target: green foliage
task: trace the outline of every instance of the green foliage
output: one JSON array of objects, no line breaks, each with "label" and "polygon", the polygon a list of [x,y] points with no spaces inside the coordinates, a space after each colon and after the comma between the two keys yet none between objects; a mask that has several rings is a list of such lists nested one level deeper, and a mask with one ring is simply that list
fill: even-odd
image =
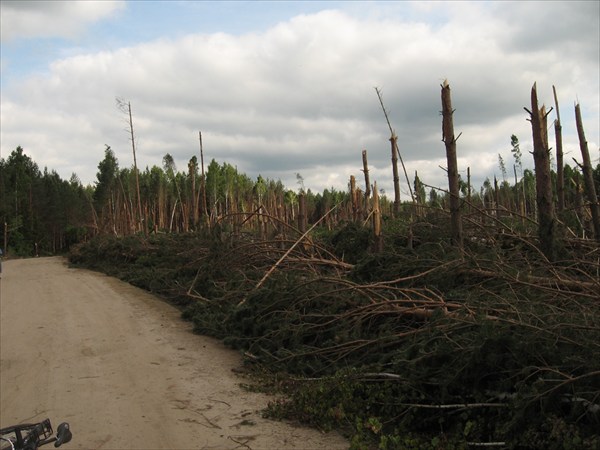
[{"label": "green foliage", "polygon": [[105,153],[105,158],[98,164],[97,183],[94,192],[94,201],[97,209],[100,210],[106,206],[109,201],[113,196],[116,189],[117,179],[119,169],[118,162],[111,147],[106,144]]},{"label": "green foliage", "polygon": [[[384,218],[385,251],[372,254],[370,229],[346,221],[339,207],[311,233],[312,242],[290,249],[293,236],[274,243],[238,233],[233,240],[234,222],[221,221],[208,230],[183,234],[164,234],[159,231],[185,230],[194,223],[186,215],[194,201],[190,188],[197,179],[197,161],[191,160],[186,173],[177,172],[172,156],[166,155],[164,168],[154,167],[139,175],[141,196],[149,216],[145,224],[151,235],[134,234],[135,171],[120,168],[109,146],[99,167],[97,188],[83,188],[75,176],[65,183],[55,172],[41,171],[19,148],[0,164],[3,221],[9,224],[9,250],[27,256],[37,242],[44,253],[71,246],[71,263],[103,271],[160,295],[180,307],[197,332],[214,336],[244,353],[249,367],[274,377],[284,400],[272,403],[268,415],[298,419],[324,429],[340,428],[350,435],[352,448],[393,448],[460,449],[474,443],[506,442],[508,448],[597,448],[600,423],[600,313],[598,309],[597,245],[581,240],[561,240],[559,261],[550,266],[541,255],[535,239],[535,225],[507,212],[465,220],[465,246],[460,251],[450,245],[447,214],[442,208],[448,197],[431,194],[426,206],[424,186],[415,178],[419,209],[405,203],[399,218]],[[297,198],[279,182],[258,177],[254,182],[228,164],[211,161],[206,176],[208,211],[214,219],[238,211],[254,211],[258,204],[295,206]],[[565,165],[565,199],[572,206],[560,220],[577,235],[585,231],[581,201],[581,173]],[[331,188],[320,194],[305,192],[310,221],[314,223],[338,204],[348,202],[348,194]],[[515,187],[504,181],[498,192],[507,204],[523,192],[527,214],[535,211],[535,175],[527,169]],[[496,194],[488,179],[477,200],[486,208]],[[89,240],[90,225],[97,217],[99,235]],[[513,138],[513,155],[517,158],[518,142]]]},{"label": "green foliage", "polygon": [[[6,253],[18,256],[26,256],[54,254],[67,250],[70,245],[86,237],[88,233],[85,223],[86,210],[89,212],[87,194],[75,176],[68,182],[60,179],[56,172],[45,169],[41,172],[31,158],[27,156],[21,147],[17,147],[6,160],[0,158],[0,229],[8,238]],[[70,231],[74,227],[78,228],[79,232]]]},{"label": "green foliage", "polygon": [[[400,220],[388,222],[387,234],[413,232],[415,247],[407,249],[404,240],[390,235],[388,251],[372,255],[363,247],[352,255],[358,262],[346,273],[294,263],[301,255],[293,253],[266,280],[262,280],[285,250],[264,242],[222,241],[222,231],[215,230],[213,235],[177,235],[96,239],[72,253],[73,262],[98,264],[136,285],[151,289],[183,307],[183,317],[192,321],[197,332],[217,337],[246,355],[248,367],[277,377],[276,388],[284,396],[271,404],[265,413],[272,417],[296,419],[324,429],[341,429],[350,436],[352,448],[466,449],[469,442],[506,442],[509,448],[596,448],[600,414],[597,399],[600,394],[600,317],[588,266],[577,258],[587,253],[565,242],[562,265],[547,266],[531,243],[505,234],[481,244],[469,240],[462,253],[439,240],[438,219],[411,225]],[[322,234],[318,245],[344,254],[359,242],[363,232],[353,224],[334,232]],[[576,290],[550,288],[543,283],[520,282],[522,275],[575,284]]]},{"label": "green foliage", "polygon": [[520,149],[520,145],[519,140],[517,136],[513,134],[512,136],[511,134],[511,152],[513,155],[515,162],[515,166],[518,167],[520,172],[522,172],[522,153]]},{"label": "green foliage", "polygon": [[339,228],[335,231],[331,237],[331,244],[337,256],[346,261],[354,264],[365,256],[372,242],[372,231],[356,223],[350,222]]},{"label": "green foliage", "polygon": [[498,154],[498,160],[499,168],[501,172],[503,179],[503,181],[506,181],[506,177],[507,173],[506,166],[503,158],[501,154]]}]

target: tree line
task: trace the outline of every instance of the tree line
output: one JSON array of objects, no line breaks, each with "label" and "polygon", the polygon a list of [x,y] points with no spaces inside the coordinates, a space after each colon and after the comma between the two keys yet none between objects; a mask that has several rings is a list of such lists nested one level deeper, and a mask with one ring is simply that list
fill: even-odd
[{"label": "tree line", "polygon": [[[553,242],[563,236],[600,238],[600,208],[597,194],[600,190],[600,163],[592,167],[578,104],[575,108],[578,132],[583,161],[573,167],[563,161],[560,115],[556,91],[553,86],[555,101],[556,170],[551,170],[547,119],[549,112],[537,104],[536,84],[532,87],[531,110],[527,109],[532,125],[535,171],[523,168],[519,138],[513,134],[510,138],[514,179],[511,185],[506,162],[498,155],[502,179],[486,180],[478,191],[472,187],[469,167],[465,180],[459,173],[456,161],[457,149],[452,120],[453,112],[449,86],[446,80],[442,86],[443,139],[448,159],[449,190],[425,185],[416,172],[410,181],[398,147],[398,139],[390,123],[380,92],[376,91],[391,133],[391,156],[394,190],[393,201],[377,190],[377,183],[370,181],[366,149],[362,151],[364,190],[354,176],[350,176],[347,190],[325,189],[321,194],[305,190],[302,175],[296,174],[299,186],[296,190],[287,188],[279,181],[257,177],[255,181],[227,162],[219,163],[213,159],[205,169],[200,132],[200,162],[195,155],[190,158],[186,169],[179,171],[171,154],[164,154],[161,167],[154,166],[139,172],[135,154],[135,139],[130,104],[118,100],[119,107],[128,114],[135,165],[129,168],[121,168],[113,150],[107,145],[93,185],[83,186],[75,174],[66,182],[54,171],[42,170],[19,146],[5,159],[0,158],[0,225],[3,231],[3,247],[7,253],[22,255],[54,254],[67,251],[71,245],[101,234],[187,233],[218,227],[235,233],[254,232],[262,239],[285,238],[288,231],[306,233],[309,224],[331,230],[345,222],[361,223],[372,228],[375,251],[383,250],[381,223],[388,218],[405,219],[409,227],[431,213],[448,212],[452,240],[461,247],[463,219],[485,224],[489,221],[506,225],[535,223],[542,246],[547,247],[546,256],[552,261]],[[411,198],[409,202],[400,202],[398,160],[402,166]]]},{"label": "tree line", "polygon": [[[176,233],[197,231],[217,224],[239,230],[261,231],[265,237],[281,232],[283,223],[301,230],[328,214],[319,226],[331,229],[344,222],[355,221],[365,222],[372,210],[366,191],[351,185],[356,182],[351,180],[347,191],[326,188],[321,194],[304,189],[301,175],[297,175],[299,187],[295,190],[287,188],[279,181],[258,177],[254,180],[227,162],[219,163],[213,159],[202,176],[196,156],[189,160],[187,171],[178,170],[171,155],[164,155],[162,167],[154,166],[139,172],[139,210],[136,186],[135,168],[121,168],[113,150],[106,145],[103,160],[98,163],[97,179],[93,185],[84,186],[74,173],[68,181],[46,168],[42,171],[20,146],[5,159],[0,159],[0,221],[6,252],[18,255],[57,254],[68,250],[70,246],[99,234]],[[469,178],[459,180],[460,197],[465,200],[463,208],[483,208],[498,216],[536,217],[535,173],[522,167],[518,137],[512,135],[511,142],[515,159],[513,185],[509,181],[504,162],[500,160],[502,179],[486,180],[478,191],[472,187]],[[583,172],[579,168],[564,164],[563,169],[564,180],[562,218],[577,235],[591,234],[591,216],[585,205]],[[449,208],[450,196],[447,192],[424,184],[415,172],[413,186],[417,215],[424,216],[428,211],[443,210]],[[380,197],[382,218],[394,216],[395,204],[384,196]],[[600,193],[600,163],[592,170],[595,183]],[[557,173],[552,170],[552,181],[556,185]],[[405,202],[403,212],[413,206]],[[336,205],[337,209],[327,214]]]},{"label": "tree line", "polygon": [[[74,173],[68,181],[63,180],[56,171],[42,170],[19,145],[6,159],[0,159],[0,225],[2,229],[3,247],[10,254],[23,255],[57,254],[68,250],[70,246],[100,234],[112,234],[120,236],[138,233],[177,233],[198,231],[221,223],[224,217],[235,217],[234,223],[249,228],[262,225],[265,230],[276,221],[287,223],[298,222],[300,203],[304,205],[306,223],[314,222],[332,206],[341,203],[348,197],[348,193],[331,189],[315,194],[302,186],[297,190],[287,189],[281,182],[264,178],[259,175],[255,181],[227,162],[219,163],[213,159],[208,165],[205,175],[201,174],[196,155],[189,160],[187,171],[178,170],[171,155],[164,155],[162,167],[154,166],[136,174],[135,167],[121,168],[113,150],[106,145],[103,160],[99,162],[95,185],[84,186]],[[341,211],[326,223],[329,227],[343,219],[344,215]],[[136,189],[139,182],[139,199]],[[249,220],[248,214],[256,216]]]}]

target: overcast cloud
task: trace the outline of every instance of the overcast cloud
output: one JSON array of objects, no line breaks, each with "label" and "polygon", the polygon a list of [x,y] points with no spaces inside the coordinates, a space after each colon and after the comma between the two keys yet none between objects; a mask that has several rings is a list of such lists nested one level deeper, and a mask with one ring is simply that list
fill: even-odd
[{"label": "overcast cloud", "polygon": [[3,1],[2,10],[2,25],[1,36],[2,42],[9,41],[20,38],[47,37],[74,37],[85,29],[88,24],[112,15],[117,11],[125,6],[124,2],[105,0],[88,2],[78,1]]},{"label": "overcast cloud", "polygon": [[[273,3],[278,15],[269,16],[269,2],[261,4],[243,3],[169,2],[173,9],[164,21],[182,22],[179,29],[159,31],[154,2],[2,2],[2,54],[1,149],[3,159],[20,144],[41,169],[55,170],[67,180],[74,171],[84,184],[93,183],[106,143],[114,149],[121,167],[130,167],[133,161],[125,117],[116,106],[115,97],[131,101],[140,168],[161,164],[164,154],[172,154],[180,171],[198,151],[198,132],[202,130],[205,158],[233,164],[253,178],[261,174],[297,189],[295,173],[303,175],[306,187],[319,191],[330,186],[345,190],[350,174],[361,178],[361,151],[367,148],[372,181],[391,192],[389,132],[374,89],[380,86],[411,182],[416,170],[423,182],[444,187],[445,149],[441,141],[440,84],[447,78],[452,90],[456,134],[463,133],[458,141],[459,168],[464,174],[469,165],[475,186],[499,173],[498,154],[502,154],[512,175],[511,134],[519,136],[526,166],[531,166],[531,128],[523,107],[529,107],[531,86],[537,81],[540,102],[553,107],[552,84],[558,90],[567,163],[580,158],[573,113],[574,101],[580,100],[592,159],[597,162],[599,148],[600,2],[574,2],[350,3],[324,2],[302,14],[303,3],[291,3],[288,15]],[[236,9],[256,22],[230,24],[223,8]],[[32,62],[25,67],[29,54],[50,45],[48,63]],[[188,29],[196,14],[207,21],[204,27]],[[149,29],[127,40],[125,30],[145,28]]]}]

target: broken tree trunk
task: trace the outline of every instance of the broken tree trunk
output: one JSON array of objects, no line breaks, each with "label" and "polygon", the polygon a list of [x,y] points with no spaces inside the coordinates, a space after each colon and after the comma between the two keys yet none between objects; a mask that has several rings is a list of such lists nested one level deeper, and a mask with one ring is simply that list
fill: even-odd
[{"label": "broken tree trunk", "polygon": [[495,207],[494,205],[495,213],[496,217],[501,217],[502,215],[500,209],[500,192],[498,184],[497,178],[494,174],[494,199]]},{"label": "broken tree trunk", "polygon": [[[415,202],[415,198],[413,192],[410,181],[407,174],[406,168],[404,164],[403,159],[400,153],[399,149],[397,145],[397,139],[393,141],[395,151],[400,162],[403,168],[404,173],[407,184],[412,201]],[[389,120],[388,114],[384,106],[380,90],[377,88],[375,88],[379,100],[391,134],[392,138],[396,135],[393,129]]]},{"label": "broken tree trunk", "polygon": [[194,229],[196,228],[198,221],[198,204],[196,196],[196,180],[197,162],[192,158],[188,163],[188,174],[191,186],[190,205],[191,212]]},{"label": "broken tree trunk", "polygon": [[352,222],[356,222],[358,218],[358,211],[360,210],[359,203],[359,199],[357,193],[356,184],[356,180],[354,175],[350,175],[350,190],[351,204]]},{"label": "broken tree trunk", "polygon": [[299,206],[297,221],[298,219],[298,229],[303,233],[307,230],[307,221],[306,200],[306,196],[304,192],[301,192],[298,196],[298,208]]},{"label": "broken tree trunk", "polygon": [[471,178],[470,167],[467,167],[467,196],[468,212],[470,215],[472,206],[471,191]]},{"label": "broken tree trunk", "polygon": [[377,186],[376,182],[374,183],[373,192],[372,218],[373,222],[374,244],[374,251],[377,253],[383,251],[383,242],[381,230],[381,213],[379,201],[379,194],[377,190]]},{"label": "broken tree trunk", "polygon": [[538,108],[538,103],[536,83],[534,83],[531,92],[531,111],[525,109],[529,112],[531,119],[533,142],[533,153],[536,177],[536,202],[538,210],[538,234],[540,241],[540,246],[542,251],[548,260],[553,261],[556,257],[556,225],[553,200],[547,130],[547,114],[544,106]]},{"label": "broken tree trunk", "polygon": [[456,150],[456,139],[454,134],[453,121],[453,112],[451,101],[450,87],[446,79],[442,86],[441,94],[443,123],[442,128],[443,135],[441,140],[445,143],[448,168],[449,191],[450,195],[451,231],[452,240],[455,246],[463,248],[463,240],[462,223],[460,213],[459,179]]},{"label": "broken tree trunk", "polygon": [[371,192],[370,182],[369,178],[369,174],[367,158],[367,150],[363,150],[362,153],[363,168],[362,170],[364,174],[365,182],[365,197],[367,198],[370,196]]},{"label": "broken tree trunk", "polygon": [[557,208],[559,214],[563,212],[565,207],[564,202],[565,198],[564,191],[564,171],[562,138],[562,127],[560,119],[559,109],[555,85],[553,86],[553,90],[556,112],[556,119],[554,123],[556,146],[557,176],[556,186],[557,196]]},{"label": "broken tree trunk", "polygon": [[581,115],[579,102],[575,106],[576,124],[583,161],[582,169],[584,177],[584,182],[586,195],[589,201],[589,205],[592,218],[594,234],[597,242],[600,242],[600,213],[599,200],[595,190],[592,167],[587,142],[585,136]]},{"label": "broken tree trunk", "polygon": [[396,151],[397,145],[397,136],[393,132],[390,139],[391,145],[391,155],[393,176],[394,194],[394,198],[393,211],[394,217],[398,217],[400,209],[400,191],[398,169],[398,155]]},{"label": "broken tree trunk", "polygon": [[369,206],[368,201],[371,194],[371,188],[370,183],[368,166],[367,157],[367,150],[363,150],[362,153],[363,168],[362,170],[364,174],[365,182],[365,186],[364,207],[361,209],[368,215]]}]

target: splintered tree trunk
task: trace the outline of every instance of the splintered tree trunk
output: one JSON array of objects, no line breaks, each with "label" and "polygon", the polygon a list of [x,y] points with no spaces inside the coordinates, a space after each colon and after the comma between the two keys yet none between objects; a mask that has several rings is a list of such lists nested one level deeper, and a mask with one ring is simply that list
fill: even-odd
[{"label": "splintered tree trunk", "polygon": [[575,210],[577,219],[581,226],[582,230],[582,238],[586,239],[586,228],[584,223],[584,219],[585,213],[584,215],[583,196],[583,190],[581,184],[580,186],[579,177],[575,177]]},{"label": "splintered tree trunk", "polygon": [[393,133],[390,139],[391,145],[393,178],[394,192],[395,195],[394,200],[393,212],[395,217],[397,217],[399,213],[400,207],[400,189],[399,185],[398,164],[398,155],[396,151],[397,145],[397,136]]},{"label": "splintered tree trunk", "polygon": [[[397,144],[397,138],[389,120],[388,114],[384,106],[380,90],[377,88],[375,88],[377,94],[392,137],[390,140],[392,141],[392,151],[396,154],[392,156],[392,160],[399,159],[402,166],[410,195],[414,204],[415,199],[404,163]],[[399,189],[398,191],[397,197],[399,203]],[[397,178],[397,168],[395,176]]]},{"label": "splintered tree trunk", "polygon": [[587,143],[584,131],[579,104],[575,104],[576,123],[577,129],[583,161],[582,167],[584,178],[585,190],[589,203],[592,219],[595,238],[597,242],[600,242],[600,215],[599,200],[595,190],[592,167]]},{"label": "splintered tree trunk", "polygon": [[367,212],[369,208],[368,207],[368,200],[371,194],[371,189],[369,175],[367,156],[367,150],[363,150],[362,153],[363,168],[362,170],[364,174],[365,182],[365,195],[364,199],[365,203],[364,206],[363,211]]},{"label": "splintered tree trunk", "polygon": [[539,109],[538,104],[536,84],[534,83],[531,92],[531,111],[527,110],[530,114],[531,118],[533,141],[533,153],[536,176],[536,200],[538,211],[538,233],[541,249],[548,260],[553,261],[556,257],[556,226],[553,200],[547,130],[547,115],[544,105]]},{"label": "splintered tree trunk", "polygon": [[456,150],[456,139],[454,134],[453,121],[453,112],[451,101],[450,87],[446,79],[442,86],[441,92],[443,121],[442,128],[443,133],[442,140],[445,143],[448,167],[449,190],[450,194],[451,231],[452,241],[457,247],[462,248],[463,242],[462,223],[460,213],[459,179]]},{"label": "splintered tree trunk", "polygon": [[356,223],[358,216],[359,207],[358,203],[359,201],[356,188],[356,180],[354,175],[350,175],[350,195],[351,199],[352,217],[352,221]]},{"label": "splintered tree trunk", "polygon": [[562,137],[562,127],[560,119],[559,108],[555,86],[553,86],[553,91],[557,118],[554,123],[556,146],[557,174],[556,191],[557,189],[557,208],[559,213],[564,212],[564,177]]},{"label": "splintered tree trunk", "polygon": [[305,233],[307,229],[307,219],[306,200],[306,196],[303,192],[298,195],[298,208],[299,206],[298,215],[298,228],[300,232]]},{"label": "splintered tree trunk", "polygon": [[469,215],[471,212],[472,199],[471,198],[471,178],[470,167],[467,167],[467,193],[468,211]]},{"label": "splintered tree trunk", "polygon": [[191,159],[188,165],[190,182],[191,182],[191,191],[190,206],[192,217],[192,222],[195,229],[198,222],[198,204],[196,196],[196,164]]},{"label": "splintered tree trunk", "polygon": [[377,186],[376,181],[373,188],[373,197],[372,218],[373,222],[374,244],[374,251],[378,253],[383,250],[383,242],[381,230],[381,213],[379,199],[379,195],[377,190]]}]

